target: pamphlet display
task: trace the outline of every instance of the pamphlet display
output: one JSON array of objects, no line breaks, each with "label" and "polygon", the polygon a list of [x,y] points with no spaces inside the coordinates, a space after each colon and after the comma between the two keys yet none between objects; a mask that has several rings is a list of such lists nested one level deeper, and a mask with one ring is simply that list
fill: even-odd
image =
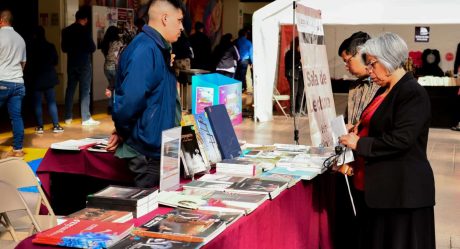
[{"label": "pamphlet display", "polygon": [[182,127],[176,127],[171,129],[165,130],[162,133],[161,155],[160,166],[160,191],[165,190],[174,190],[179,187],[180,179],[180,157],[181,135]]}]

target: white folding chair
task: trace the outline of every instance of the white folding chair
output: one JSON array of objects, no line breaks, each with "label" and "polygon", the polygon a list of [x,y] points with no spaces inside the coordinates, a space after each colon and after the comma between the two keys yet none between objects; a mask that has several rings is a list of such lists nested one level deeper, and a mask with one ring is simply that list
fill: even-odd
[{"label": "white folding chair", "polygon": [[286,113],[284,109],[288,107],[286,106],[282,106],[280,102],[278,101],[288,101],[290,100],[290,96],[288,95],[281,95],[279,91],[278,91],[275,86],[273,93],[273,101],[275,101],[278,106],[281,110],[286,118],[290,117],[288,116],[290,115]]},{"label": "white folding chair", "polygon": [[29,232],[29,236],[35,231],[40,232],[41,228],[33,215],[27,206],[23,198],[15,187],[5,182],[0,180],[0,196],[2,197],[2,201],[0,203],[0,224],[4,226],[11,236],[14,241],[19,241],[19,238],[13,225],[8,214],[8,212],[18,211],[21,210],[26,212],[29,219],[29,224],[33,224],[33,229]]},{"label": "white folding chair", "polygon": [[[35,218],[43,229],[51,228],[57,224],[57,219],[51,206],[37,178],[27,163],[21,159],[13,158],[9,158],[0,160],[0,180],[8,183],[16,188],[30,187],[32,186],[37,188],[38,193],[23,192],[19,192],[31,211]],[[20,222],[25,219],[19,218],[24,216],[24,212],[12,212],[10,217],[14,217],[16,221],[14,224],[17,229],[32,229],[27,222]],[[48,211],[48,215],[40,215],[40,209],[43,204]]]}]

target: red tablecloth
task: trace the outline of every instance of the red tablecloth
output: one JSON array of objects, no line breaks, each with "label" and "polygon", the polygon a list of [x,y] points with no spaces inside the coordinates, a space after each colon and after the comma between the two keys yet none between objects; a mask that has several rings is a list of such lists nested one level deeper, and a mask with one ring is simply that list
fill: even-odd
[{"label": "red tablecloth", "polygon": [[[303,181],[283,192],[273,200],[267,201],[250,214],[242,218],[227,228],[224,232],[204,246],[204,248],[259,248],[263,249],[276,248],[295,248],[328,249],[333,248],[330,229],[330,214],[333,209],[334,177],[328,174],[323,174],[310,181]],[[36,172],[41,180],[45,192],[50,193],[50,173],[81,174],[103,179],[121,181],[132,181],[132,175],[127,168],[124,161],[116,158],[110,153],[95,153],[84,150],[78,152],[58,151],[49,149]],[[137,226],[143,224],[158,214],[163,214],[169,212],[171,208],[160,207],[160,208],[138,219],[131,220]],[[16,248],[57,248],[55,247],[32,244],[33,235],[20,243]]]},{"label": "red tablecloth", "polygon": [[37,175],[41,181],[43,189],[48,196],[51,196],[50,189],[50,179],[51,173],[60,173],[77,174],[90,176],[103,179],[112,180],[131,182],[133,178],[132,174],[127,167],[124,160],[114,157],[113,153],[109,153],[93,152],[85,150],[77,151],[65,151],[48,149],[44,157],[37,170]]},{"label": "red tablecloth", "polygon": [[[242,218],[230,226],[221,234],[202,248],[223,248],[227,249],[249,248],[254,249],[287,248],[292,249],[296,248],[309,249],[329,249],[333,248],[330,234],[328,214],[332,207],[330,195],[333,184],[329,184],[333,181],[331,175],[321,175],[312,180],[307,182],[303,181],[283,192],[272,201],[267,201],[250,214]],[[138,219],[132,220],[137,227],[149,220],[157,214],[164,214],[172,209],[161,207],[160,208]],[[32,244],[33,235],[20,243],[16,248],[20,249],[41,248],[58,248],[56,247]]]}]

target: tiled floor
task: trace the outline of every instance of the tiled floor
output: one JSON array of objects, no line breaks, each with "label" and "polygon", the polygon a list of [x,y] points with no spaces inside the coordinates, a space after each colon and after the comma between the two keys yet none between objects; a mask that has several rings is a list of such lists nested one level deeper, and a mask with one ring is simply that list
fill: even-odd
[{"label": "tiled floor", "polygon": [[[446,129],[430,129],[428,149],[428,156],[435,174],[436,188],[436,197],[437,203],[435,207],[437,246],[438,249],[452,248],[460,248],[460,133]],[[243,123],[235,128],[236,133],[240,140],[244,140],[251,143],[265,144],[282,143],[293,143],[293,119],[282,116],[276,116],[272,122],[256,123],[249,119],[245,119]],[[25,147],[42,148],[48,148],[52,142],[75,138],[82,138],[97,134],[109,134],[113,128],[111,117],[104,114],[98,114],[93,117],[103,122],[100,126],[90,127],[82,127],[79,120],[75,120],[71,125],[61,125],[65,128],[65,132],[61,134],[52,134],[49,126],[45,127],[45,134],[41,135],[36,135],[33,131],[34,127],[26,128]],[[308,121],[307,117],[300,117],[297,122],[300,133],[300,144],[310,144]],[[338,115],[344,110],[346,95],[335,95],[336,108]],[[11,133],[0,134],[0,145],[11,145]],[[0,128],[5,131],[5,126]]]}]

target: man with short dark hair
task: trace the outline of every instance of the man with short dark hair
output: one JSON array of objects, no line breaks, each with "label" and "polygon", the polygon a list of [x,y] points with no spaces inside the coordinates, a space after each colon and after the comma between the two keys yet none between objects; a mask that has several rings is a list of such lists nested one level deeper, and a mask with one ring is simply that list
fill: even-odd
[{"label": "man with short dark hair", "polygon": [[62,51],[68,55],[67,60],[67,71],[68,77],[65,98],[65,123],[70,125],[72,121],[73,99],[78,82],[79,83],[80,97],[80,104],[82,123],[83,126],[99,125],[100,122],[92,119],[90,111],[90,96],[92,76],[91,54],[95,51],[96,47],[93,41],[90,31],[87,27],[89,15],[90,14],[83,10],[78,10],[75,15],[76,22],[62,30],[62,44],[61,42]]},{"label": "man with short dark hair", "polygon": [[23,71],[26,61],[26,47],[23,39],[11,26],[13,17],[11,12],[8,10],[4,10],[0,12],[0,107],[5,103],[7,103],[9,115],[11,120],[13,131],[13,149],[1,157],[23,157],[24,155],[23,149],[24,129],[23,120],[21,114],[22,100],[25,95],[25,89],[23,75]]},{"label": "man with short dark hair", "polygon": [[346,69],[354,76],[358,79],[350,85],[347,108],[345,111],[345,121],[348,125],[350,127],[357,124],[360,119],[361,114],[364,109],[373,98],[379,87],[378,85],[370,81],[369,74],[364,64],[363,64],[361,56],[358,50],[360,46],[364,44],[370,37],[367,33],[359,31],[359,32],[354,33],[348,38],[343,41],[338,50],[338,55],[342,58]]},{"label": "man with short dark hair", "polygon": [[127,160],[129,169],[135,174],[135,185],[139,187],[151,187],[159,185],[160,173],[161,137],[162,131],[175,126],[176,95],[177,93],[175,72],[172,67],[171,52],[171,43],[177,41],[183,29],[182,25],[184,9],[181,0],[152,0],[149,4],[148,15],[149,19],[147,25],[143,25],[142,32],[137,35],[125,49],[121,55],[118,68],[113,101],[113,112],[112,116],[116,129],[109,140],[108,150],[116,150],[116,156]]}]

